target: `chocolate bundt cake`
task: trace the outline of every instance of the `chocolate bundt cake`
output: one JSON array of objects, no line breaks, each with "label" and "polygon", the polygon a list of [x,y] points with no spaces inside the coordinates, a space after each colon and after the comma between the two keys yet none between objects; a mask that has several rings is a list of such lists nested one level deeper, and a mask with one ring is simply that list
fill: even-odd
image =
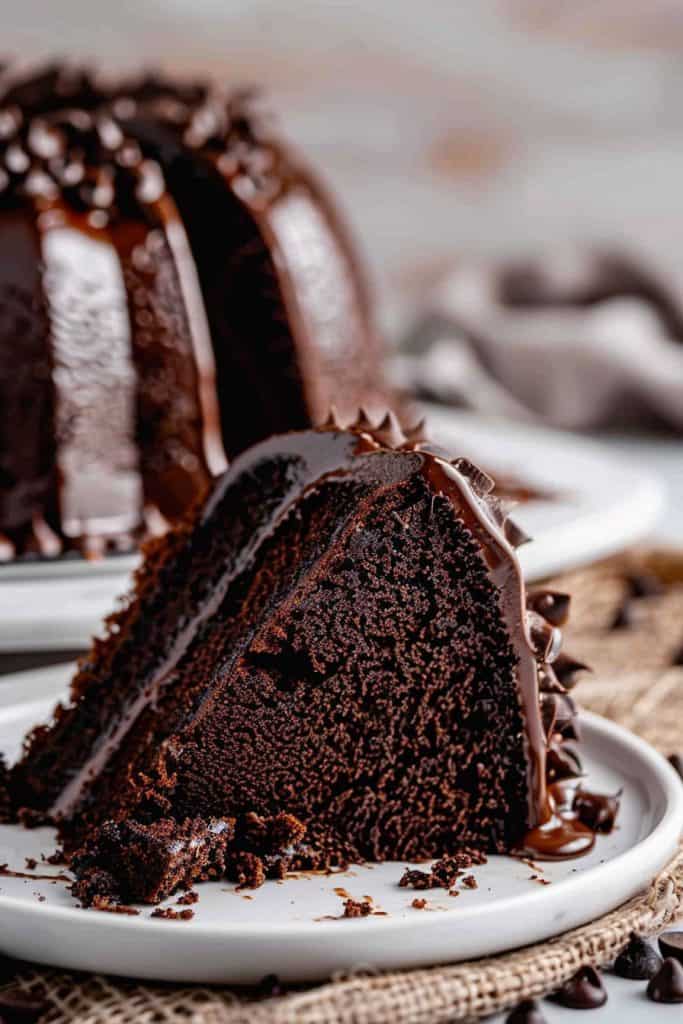
[{"label": "chocolate bundt cake", "polygon": [[102,895],[154,901],[197,874],[228,870],[253,884],[291,864],[428,858],[464,848],[501,852],[523,847],[548,856],[582,853],[593,843],[592,833],[573,816],[561,817],[562,798],[548,786],[581,770],[575,757],[562,744],[574,734],[574,706],[564,687],[576,665],[558,653],[568,598],[547,591],[527,598],[513,546],[517,533],[491,492],[492,480],[466,460],[451,460],[387,418],[378,428],[362,417],[351,430],[328,427],[272,437],[236,458],[193,521],[153,543],[127,606],[115,615],[74,678],[71,706],[58,708],[52,725],[34,730],[11,780],[13,806],[26,817],[56,821],[73,859],[83,901]]},{"label": "chocolate bundt cake", "polygon": [[233,455],[270,434],[322,422],[332,401],[343,411],[372,400],[380,384],[379,358],[364,281],[344,225],[317,179],[256,110],[252,96],[148,78],[105,86],[83,72],[57,66],[19,81],[0,73],[0,559],[26,554],[53,555],[69,549],[90,554],[134,547],[146,527],[179,518]]}]

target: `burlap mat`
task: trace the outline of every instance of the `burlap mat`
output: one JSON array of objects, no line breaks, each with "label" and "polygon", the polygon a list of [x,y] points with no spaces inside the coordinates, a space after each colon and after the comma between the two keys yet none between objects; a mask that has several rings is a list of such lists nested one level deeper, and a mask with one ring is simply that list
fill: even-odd
[{"label": "burlap mat", "polygon": [[[271,999],[247,991],[150,985],[92,976],[81,976],[27,967],[18,980],[22,990],[45,993],[52,1006],[44,1020],[50,1024],[128,1024],[244,1024],[343,1024],[436,1024],[480,1017],[556,988],[584,964],[604,965],[612,960],[633,931],[652,935],[683,912],[683,849],[644,893],[597,921],[545,943],[502,956],[457,965],[383,974],[355,973],[317,987],[293,991]],[[683,749],[683,667],[672,666],[683,646],[683,553],[641,551],[551,582],[574,595],[572,625],[566,632],[566,649],[595,670],[579,684],[576,693],[584,705],[633,729],[667,754]],[[669,583],[664,593],[638,599],[628,607],[635,620],[628,628],[612,629],[611,624],[633,585],[627,576],[644,571],[655,571]]]}]

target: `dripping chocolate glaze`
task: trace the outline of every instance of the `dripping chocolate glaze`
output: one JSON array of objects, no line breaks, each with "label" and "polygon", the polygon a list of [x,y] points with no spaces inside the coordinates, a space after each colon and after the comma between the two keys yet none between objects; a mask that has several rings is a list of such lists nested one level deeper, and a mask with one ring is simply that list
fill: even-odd
[{"label": "dripping chocolate glaze", "polygon": [[462,473],[443,458],[425,449],[411,433],[406,437],[390,417],[377,428],[362,416],[348,433],[329,423],[326,429],[279,436],[262,443],[240,456],[218,483],[196,522],[196,533],[212,529],[227,493],[240,476],[253,472],[262,462],[277,459],[288,463],[288,483],[276,506],[257,524],[250,541],[225,568],[212,591],[210,600],[201,603],[167,650],[141,681],[137,693],[125,703],[108,734],[101,736],[80,769],[63,790],[50,811],[55,818],[73,816],[89,784],[103,769],[141,713],[158,699],[202,623],[216,613],[232,582],[248,569],[264,543],[270,539],[296,503],[325,482],[347,479],[355,459],[393,446],[398,455],[411,456],[432,492],[448,497],[456,515],[464,520],[479,544],[501,598],[501,610],[519,655],[518,688],[524,721],[529,764],[529,833],[523,842],[524,852],[541,857],[573,856],[586,851],[593,842],[593,832],[580,822],[553,787],[546,789],[546,739],[539,708],[539,667],[551,671],[544,658],[555,654],[557,630],[548,625],[545,634],[537,623],[535,638],[529,628],[521,570],[502,525],[479,495],[467,475],[476,476],[476,468],[464,463]]}]

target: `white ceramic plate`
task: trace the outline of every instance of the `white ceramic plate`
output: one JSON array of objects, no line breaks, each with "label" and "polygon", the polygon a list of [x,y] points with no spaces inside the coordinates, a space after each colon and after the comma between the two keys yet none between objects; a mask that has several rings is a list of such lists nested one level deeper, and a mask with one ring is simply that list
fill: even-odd
[{"label": "white ceramic plate", "polygon": [[[534,540],[519,551],[522,565],[528,580],[535,580],[584,561],[607,555],[644,536],[654,524],[663,505],[663,488],[657,480],[639,468],[621,461],[597,444],[565,434],[529,426],[489,420],[432,406],[426,407],[431,436],[449,450],[469,456],[487,467],[528,481],[542,492],[558,492],[555,500],[520,505],[514,517]],[[71,650],[85,649],[119,596],[127,590],[136,557],[119,557],[91,563],[77,560],[0,566],[0,651]]]},{"label": "white ceramic plate", "polygon": [[[683,786],[667,762],[644,742],[606,720],[585,713],[582,755],[588,774],[587,784],[597,791],[624,789],[618,827],[610,836],[599,837],[593,853],[581,859],[540,866],[550,886],[531,879],[532,869],[524,862],[498,856],[473,871],[480,887],[450,898],[442,889],[419,894],[396,885],[406,864],[367,865],[329,876],[310,873],[265,885],[257,891],[240,893],[229,882],[198,885],[199,898],[192,921],[154,920],[146,906],[136,918],[79,909],[62,882],[0,877],[0,949],[13,956],[64,967],[173,981],[251,983],[272,972],[289,981],[322,979],[337,970],[366,965],[378,968],[413,967],[497,953],[543,939],[586,922],[615,907],[639,891],[674,852],[683,826]],[[33,682],[16,675],[0,686],[3,704],[22,692],[41,693],[41,699],[0,709],[0,749],[15,757],[24,731],[45,717],[53,701],[46,694],[60,694],[70,673],[68,665],[39,672]],[[15,825],[0,827],[0,860],[15,870],[25,870],[25,858],[51,852],[56,844],[52,829],[26,831]],[[387,915],[341,920],[344,893],[356,898],[372,897],[374,907]],[[416,895],[428,897],[427,909],[412,909],[411,902]],[[43,873],[59,871],[46,865]]]}]

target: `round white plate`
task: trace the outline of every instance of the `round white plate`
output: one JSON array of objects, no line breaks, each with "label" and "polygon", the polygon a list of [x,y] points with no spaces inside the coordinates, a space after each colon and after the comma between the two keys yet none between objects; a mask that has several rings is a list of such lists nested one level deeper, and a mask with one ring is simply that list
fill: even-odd
[{"label": "round white plate", "polygon": [[[145,906],[137,918],[79,909],[62,882],[0,876],[0,947],[6,954],[58,966],[173,981],[252,983],[273,972],[288,981],[321,979],[338,970],[364,965],[382,969],[420,966],[492,954],[547,938],[608,912],[640,890],[674,853],[683,825],[683,787],[671,767],[652,748],[623,729],[596,716],[584,714],[582,756],[588,775],[586,784],[597,791],[611,792],[624,787],[618,827],[610,836],[598,837],[594,852],[583,858],[539,866],[541,871],[510,857],[492,857],[486,865],[473,869],[479,889],[463,889],[455,899],[441,889],[418,893],[397,886],[406,864],[361,865],[329,876],[309,872],[241,894],[228,882],[200,884],[194,919],[187,921],[154,920]],[[35,684],[16,676],[0,686],[1,701],[15,699],[22,690],[41,693],[41,700],[0,709],[0,747],[11,759],[17,754],[24,731],[45,717],[52,703],[47,694],[62,693],[69,666],[37,672]],[[0,828],[0,860],[14,870],[25,871],[25,858],[50,853],[56,845],[52,829],[27,831],[15,825]],[[341,919],[345,894],[360,899],[369,895],[380,914],[358,919]],[[410,905],[415,896],[427,897],[427,908],[418,911]],[[529,877],[537,873],[552,884],[544,885]],[[45,865],[38,873],[58,873],[59,869]]]},{"label": "round white plate", "polygon": [[[597,443],[554,431],[512,423],[491,420],[430,405],[426,409],[431,438],[454,452],[467,455],[490,469],[528,481],[540,492],[557,494],[553,501],[532,501],[515,509],[515,519],[534,540],[518,552],[527,579],[536,580],[571,566],[612,553],[643,537],[652,527],[662,509],[663,489],[658,480],[636,466],[623,462]],[[100,630],[103,618],[113,609],[117,598],[129,588],[130,572],[138,562],[136,557],[117,557],[95,562],[73,560],[0,566],[0,651],[76,650],[88,647],[91,637]]]}]

